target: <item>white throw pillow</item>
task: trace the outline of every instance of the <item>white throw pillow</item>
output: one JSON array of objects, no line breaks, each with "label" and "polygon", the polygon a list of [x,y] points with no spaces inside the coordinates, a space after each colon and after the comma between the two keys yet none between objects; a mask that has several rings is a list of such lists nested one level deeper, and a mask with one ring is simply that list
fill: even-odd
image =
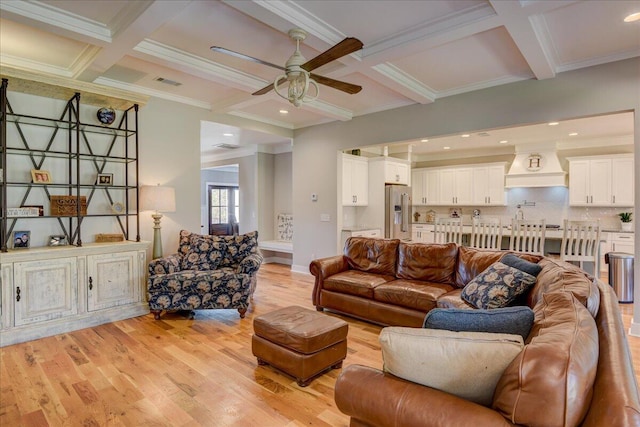
[{"label": "white throw pillow", "polygon": [[404,379],[444,391],[485,406],[490,406],[496,385],[506,368],[524,347],[523,338],[519,335],[477,332],[458,332],[441,330],[401,327],[387,327],[382,329],[379,338],[381,345],[385,371]]}]

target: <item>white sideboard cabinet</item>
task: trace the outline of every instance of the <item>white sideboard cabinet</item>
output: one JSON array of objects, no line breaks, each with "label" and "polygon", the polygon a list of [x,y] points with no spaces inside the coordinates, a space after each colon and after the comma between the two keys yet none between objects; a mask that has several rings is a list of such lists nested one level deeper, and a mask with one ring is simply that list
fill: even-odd
[{"label": "white sideboard cabinet", "polygon": [[14,250],[0,254],[1,277],[0,346],[4,346],[146,314],[150,311],[146,302],[146,274],[148,242],[88,243],[82,247],[68,246]]}]

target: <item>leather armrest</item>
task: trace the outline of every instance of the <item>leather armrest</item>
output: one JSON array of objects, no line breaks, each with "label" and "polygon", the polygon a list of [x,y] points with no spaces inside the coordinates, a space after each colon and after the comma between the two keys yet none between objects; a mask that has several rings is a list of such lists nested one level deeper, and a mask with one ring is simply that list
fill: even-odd
[{"label": "leather armrest", "polygon": [[379,427],[404,425],[408,426],[437,427],[447,427],[457,425],[492,426],[514,426],[510,422],[497,412],[491,409],[438,390],[407,381],[376,369],[359,365],[349,365],[338,378],[335,387],[335,400],[338,408],[344,413],[366,425],[374,425]]},{"label": "leather armrest", "polygon": [[319,296],[322,289],[324,280],[329,277],[340,272],[348,270],[348,264],[346,258],[342,255],[339,255],[315,260],[311,262],[309,267],[310,273],[316,277],[314,288],[312,295],[312,303],[317,306],[319,302]]}]

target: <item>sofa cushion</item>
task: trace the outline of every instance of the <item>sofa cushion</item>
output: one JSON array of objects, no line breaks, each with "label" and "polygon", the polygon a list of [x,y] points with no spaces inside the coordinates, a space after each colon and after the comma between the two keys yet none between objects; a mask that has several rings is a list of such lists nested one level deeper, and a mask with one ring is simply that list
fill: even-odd
[{"label": "sofa cushion", "polygon": [[396,279],[392,276],[387,276],[358,271],[359,270],[348,270],[333,275],[325,280],[323,288],[327,290],[373,299],[374,293],[374,289],[378,286]]},{"label": "sofa cushion", "polygon": [[215,238],[223,240],[226,243],[227,249],[220,265],[224,267],[233,266],[237,266],[240,262],[243,259],[250,255],[258,252],[258,231],[252,231],[244,234],[224,236],[214,236]]},{"label": "sofa cushion", "polygon": [[528,294],[527,306],[533,307],[539,303],[545,293],[563,291],[569,292],[586,307],[594,318],[598,313],[600,301],[600,293],[593,277],[572,264],[549,258],[545,258],[539,263],[542,269],[537,278],[537,282]]},{"label": "sofa cushion", "polygon": [[440,244],[424,244],[420,243],[408,244],[400,241],[398,252],[398,264],[396,276],[403,279],[417,280],[450,284],[453,283],[458,251],[456,243]]},{"label": "sofa cushion", "polygon": [[474,310],[464,309],[448,309],[436,308],[428,312],[424,320],[423,328],[440,329],[455,331],[500,333],[521,335],[524,341],[529,335],[534,319],[534,313],[529,307],[523,306],[518,307],[508,307],[489,310],[478,309]]},{"label": "sofa cushion", "polygon": [[534,307],[535,321],[527,344],[522,351],[506,369],[497,385],[492,406],[513,423],[534,426],[574,426],[579,424],[588,410],[591,401],[593,385],[597,369],[599,354],[598,332],[594,319],[582,304],[569,292],[555,292],[544,294],[539,304]]},{"label": "sofa cushion", "polygon": [[496,262],[490,266],[476,277],[464,287],[461,294],[461,298],[478,308],[487,309],[506,307],[529,288],[535,284],[536,277],[513,267],[508,266],[500,262]]},{"label": "sofa cushion", "polygon": [[[461,288],[463,287],[479,274],[495,262],[499,260],[506,252],[487,249],[479,249],[463,246],[458,247],[458,260],[456,270],[455,285]],[[537,263],[543,258],[537,255],[529,254],[518,254],[520,258]]]},{"label": "sofa cushion", "polygon": [[477,308],[465,301],[461,298],[462,288],[457,288],[439,297],[437,301],[437,308],[448,308],[471,309],[475,309]]},{"label": "sofa cushion", "polygon": [[499,261],[504,264],[515,268],[525,272],[534,276],[538,275],[542,269],[542,268],[539,264],[528,261],[514,254],[509,253],[504,255]]},{"label": "sofa cushion", "polygon": [[396,272],[397,251],[400,241],[397,239],[376,239],[357,237],[349,237],[345,243],[344,252],[350,268],[361,271],[376,274],[395,276]]},{"label": "sofa cushion", "polygon": [[443,330],[397,327],[387,327],[382,329],[379,338],[381,345],[385,371],[404,379],[444,391],[486,406],[491,404],[495,387],[504,370],[520,352],[523,347],[523,339],[518,335],[481,333],[482,332],[455,332]]},{"label": "sofa cushion", "polygon": [[182,270],[188,270],[207,271],[214,270],[218,268],[223,258],[226,251],[226,244],[222,241],[206,235],[191,234],[188,248],[182,259]]},{"label": "sofa cushion", "polygon": [[219,265],[223,267],[227,267],[236,266],[242,259],[251,254],[258,252],[258,232],[254,231],[239,235],[220,236],[214,235],[201,235],[196,233],[192,233],[186,230],[181,230],[179,240],[179,247],[178,252],[182,257],[186,256],[190,249],[191,241],[191,236],[198,236],[210,239],[215,242],[222,242],[227,246]]},{"label": "sofa cushion", "polygon": [[398,279],[375,287],[373,295],[374,299],[378,301],[424,311],[425,313],[435,307],[437,299],[442,295],[453,289],[451,285],[436,283]]}]

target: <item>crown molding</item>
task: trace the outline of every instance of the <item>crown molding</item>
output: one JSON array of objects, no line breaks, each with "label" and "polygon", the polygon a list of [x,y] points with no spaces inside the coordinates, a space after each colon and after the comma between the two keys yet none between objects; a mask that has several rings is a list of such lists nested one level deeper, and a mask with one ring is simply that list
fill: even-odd
[{"label": "crown molding", "polygon": [[384,63],[372,67],[372,69],[396,83],[407,89],[411,92],[418,95],[418,98],[413,98],[418,102],[425,103],[434,101],[436,97],[435,92],[430,88],[399,68],[389,63]]},{"label": "crown molding", "polygon": [[237,88],[244,90],[248,88],[252,90],[258,90],[270,83],[243,72],[217,63],[164,44],[146,38],[133,49],[137,52],[146,54],[170,63],[188,67],[220,80]]},{"label": "crown molding", "polygon": [[98,77],[94,82],[111,88],[116,88],[145,95],[167,100],[200,108],[207,110],[211,110],[211,104],[203,101],[196,100],[192,98],[174,95],[169,93],[123,82],[102,77]]},{"label": "crown molding", "polygon": [[72,32],[80,34],[109,43],[112,43],[112,32],[107,26],[94,20],[88,19],[44,3],[39,1],[29,1],[4,1],[0,2],[0,10],[12,13]]},{"label": "crown molding", "polygon": [[138,93],[114,87],[75,80],[63,77],[23,70],[3,65],[0,69],[0,76],[9,80],[8,90],[32,94],[34,95],[66,100],[70,99],[77,92],[81,93],[81,103],[96,106],[103,106],[108,105],[115,109],[124,110],[129,108],[134,104],[141,106],[145,105],[148,100],[148,96],[142,96]]}]

